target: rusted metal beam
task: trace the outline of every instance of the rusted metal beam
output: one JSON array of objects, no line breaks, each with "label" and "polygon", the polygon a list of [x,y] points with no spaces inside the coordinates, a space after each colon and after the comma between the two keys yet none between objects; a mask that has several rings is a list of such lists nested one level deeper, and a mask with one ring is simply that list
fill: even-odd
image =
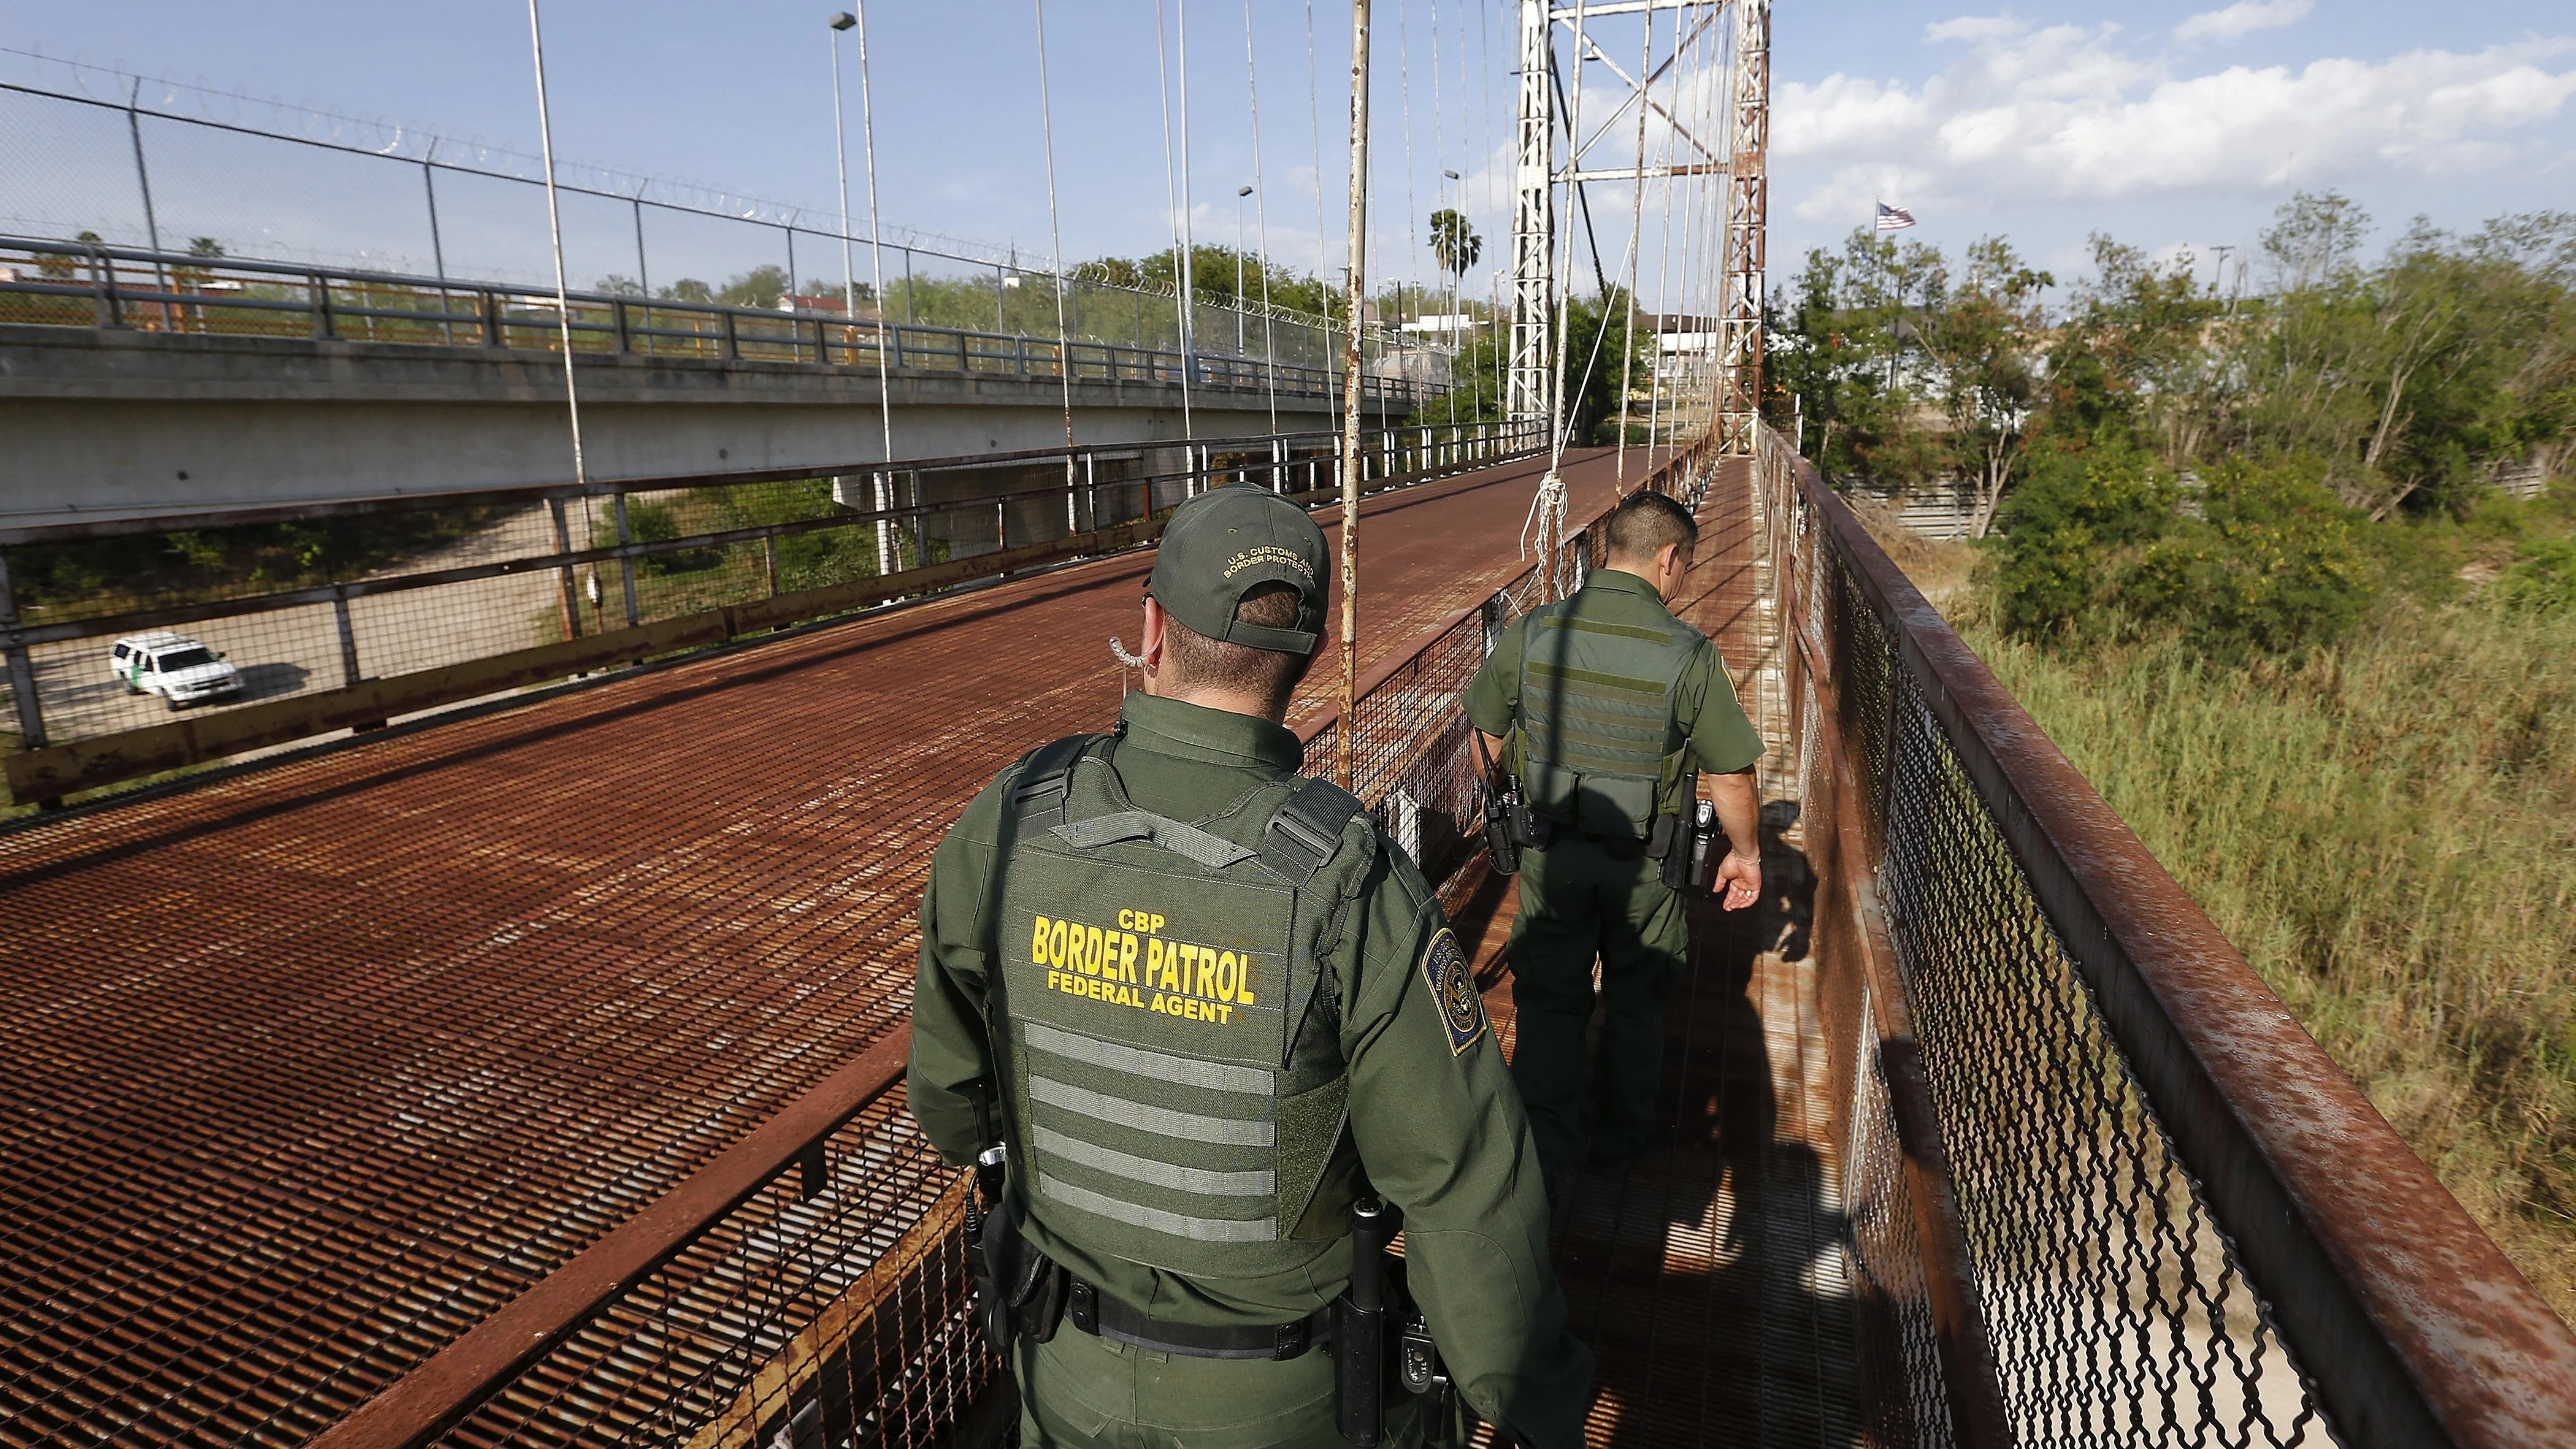
[{"label": "rusted metal beam", "polygon": [[2134,1078],[2225,1229],[2342,1441],[2359,1449],[2432,1444],[2481,1449],[2576,1442],[2576,1338],[2329,1056],[1802,459],[1796,478],[1832,546],[1895,638],[1899,656],[2086,983]]},{"label": "rusted metal beam", "polygon": [[901,1078],[910,1052],[908,1031],[887,1037],[787,1106],[678,1186],[442,1349],[419,1367],[310,1442],[312,1449],[418,1449],[463,1419],[576,1331],[612,1299],[665,1264],[797,1160],[801,1153],[859,1113]]}]

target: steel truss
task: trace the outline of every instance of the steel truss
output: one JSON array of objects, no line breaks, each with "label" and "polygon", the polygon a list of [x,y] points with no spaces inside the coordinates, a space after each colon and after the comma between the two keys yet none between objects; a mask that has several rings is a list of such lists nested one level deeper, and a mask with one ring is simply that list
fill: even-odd
[{"label": "steel truss", "polygon": [[[1641,182],[1662,178],[1724,177],[1725,205],[1718,350],[1717,423],[1724,451],[1749,454],[1760,383],[1769,80],[1769,0],[1621,0],[1565,6],[1549,0],[1520,0],[1519,100],[1513,254],[1513,331],[1506,398],[1514,419],[1546,419],[1561,427],[1565,401],[1557,370],[1556,190],[1595,181]],[[1725,133],[1713,147],[1652,96],[1651,89],[1704,32],[1732,10],[1734,20]],[[1591,19],[1656,12],[1705,12],[1679,28],[1663,63],[1633,75],[1598,44],[1585,28]],[[1650,108],[1697,157],[1661,167],[1638,164],[1586,168],[1584,157],[1640,105]],[[1574,48],[1577,92],[1584,64],[1606,68],[1625,88],[1619,103],[1597,122],[1560,113],[1555,33],[1562,29]]]}]

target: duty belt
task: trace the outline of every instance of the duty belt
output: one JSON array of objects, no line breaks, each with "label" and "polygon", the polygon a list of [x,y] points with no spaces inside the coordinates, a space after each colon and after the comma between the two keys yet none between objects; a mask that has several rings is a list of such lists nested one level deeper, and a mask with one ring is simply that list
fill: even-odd
[{"label": "duty belt", "polygon": [[1272,1325],[1209,1326],[1174,1323],[1155,1319],[1078,1278],[1070,1278],[1065,1317],[1078,1330],[1113,1341],[1145,1349],[1197,1358],[1291,1360],[1329,1339],[1335,1311],[1330,1304],[1297,1321]]}]

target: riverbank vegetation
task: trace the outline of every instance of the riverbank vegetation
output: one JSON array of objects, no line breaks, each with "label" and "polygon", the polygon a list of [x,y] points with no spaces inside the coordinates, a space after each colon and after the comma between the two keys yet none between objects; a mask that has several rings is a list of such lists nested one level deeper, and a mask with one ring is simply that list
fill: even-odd
[{"label": "riverbank vegetation", "polygon": [[1939,254],[1859,235],[1840,256],[1817,255],[1774,307],[1775,416],[1841,484],[1869,493],[1954,489],[1962,542],[1896,536],[1888,508],[1863,513],[1999,676],[2562,1314],[2576,1318],[2576,481],[2576,216],[2507,218],[2465,238],[2413,227],[2374,263],[2360,259],[2366,220],[2340,197],[2299,197],[2264,238],[2257,286],[2241,291],[2185,257],[2163,266],[2105,239],[2063,306],[2042,306],[2058,283],[1987,242],[1955,277]]}]

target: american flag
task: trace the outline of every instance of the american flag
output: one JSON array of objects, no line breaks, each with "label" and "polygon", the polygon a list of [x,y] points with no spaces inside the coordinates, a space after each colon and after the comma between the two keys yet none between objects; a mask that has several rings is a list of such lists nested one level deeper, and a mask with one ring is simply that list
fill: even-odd
[{"label": "american flag", "polygon": [[1877,231],[1892,231],[1913,227],[1917,223],[1910,211],[1881,202],[1877,203],[1875,227]]}]

